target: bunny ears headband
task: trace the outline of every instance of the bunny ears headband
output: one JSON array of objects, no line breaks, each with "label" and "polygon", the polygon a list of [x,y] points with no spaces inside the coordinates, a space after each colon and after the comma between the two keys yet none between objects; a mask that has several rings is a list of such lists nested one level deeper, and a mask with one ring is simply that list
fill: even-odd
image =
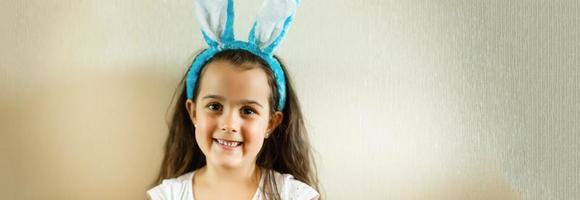
[{"label": "bunny ears headband", "polygon": [[195,85],[199,77],[199,73],[208,60],[218,53],[225,50],[232,49],[240,49],[248,51],[264,60],[273,73],[277,88],[278,100],[276,107],[277,111],[282,111],[285,105],[286,97],[286,85],[285,74],[278,61],[273,56],[273,54],[288,29],[298,6],[301,0],[265,0],[249,35],[248,41],[239,41],[234,39],[233,24],[234,15],[233,6],[233,0],[194,0],[198,20],[201,26],[203,36],[209,48],[202,52],[192,63],[186,79],[186,90],[188,99],[192,99],[194,94]]}]

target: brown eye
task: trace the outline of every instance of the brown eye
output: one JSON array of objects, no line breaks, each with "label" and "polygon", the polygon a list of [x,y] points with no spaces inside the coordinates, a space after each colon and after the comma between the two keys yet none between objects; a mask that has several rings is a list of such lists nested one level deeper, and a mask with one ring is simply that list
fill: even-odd
[{"label": "brown eye", "polygon": [[247,115],[257,114],[256,113],[252,108],[245,107],[247,108],[243,108],[242,110],[242,114]]},{"label": "brown eye", "polygon": [[222,110],[222,106],[220,104],[216,103],[211,103],[207,105],[207,108],[213,111],[220,111]]}]

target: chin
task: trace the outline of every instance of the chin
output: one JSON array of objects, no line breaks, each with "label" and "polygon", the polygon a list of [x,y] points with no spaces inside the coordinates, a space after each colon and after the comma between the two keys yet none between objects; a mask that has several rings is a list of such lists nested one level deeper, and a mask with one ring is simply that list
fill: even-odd
[{"label": "chin", "polygon": [[242,162],[237,160],[233,160],[230,158],[218,158],[213,162],[214,166],[226,169],[233,169],[238,168],[242,166]]}]

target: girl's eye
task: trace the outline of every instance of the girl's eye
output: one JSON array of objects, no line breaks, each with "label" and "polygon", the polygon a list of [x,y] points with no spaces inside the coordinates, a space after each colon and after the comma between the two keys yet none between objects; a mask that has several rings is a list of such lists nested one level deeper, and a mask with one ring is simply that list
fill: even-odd
[{"label": "girl's eye", "polygon": [[209,109],[213,111],[221,111],[222,108],[220,104],[215,103],[211,103],[206,107]]},{"label": "girl's eye", "polygon": [[244,115],[249,115],[256,114],[256,113],[253,109],[249,108],[244,108],[243,107],[242,112]]}]

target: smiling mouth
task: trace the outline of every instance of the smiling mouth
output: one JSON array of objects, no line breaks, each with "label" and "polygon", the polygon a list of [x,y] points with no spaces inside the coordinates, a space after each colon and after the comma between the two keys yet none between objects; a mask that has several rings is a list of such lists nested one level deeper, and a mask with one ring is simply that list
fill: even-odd
[{"label": "smiling mouth", "polygon": [[244,142],[235,141],[231,141],[220,139],[213,138],[213,141],[225,147],[234,148],[241,146],[243,143]]}]

